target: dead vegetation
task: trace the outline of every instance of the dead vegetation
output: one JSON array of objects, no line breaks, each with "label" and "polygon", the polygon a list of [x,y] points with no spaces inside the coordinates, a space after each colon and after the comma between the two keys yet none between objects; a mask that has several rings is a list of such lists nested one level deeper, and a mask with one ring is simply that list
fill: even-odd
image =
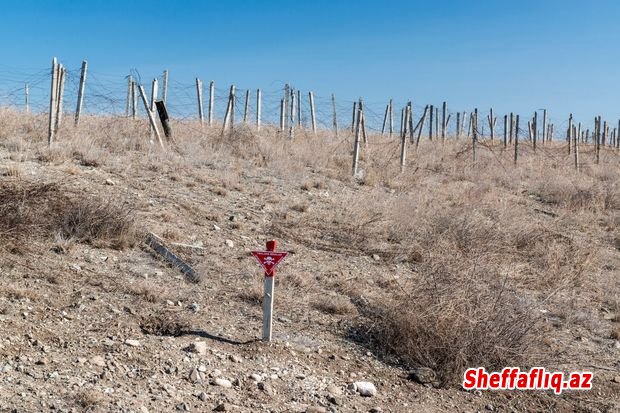
[{"label": "dead vegetation", "polygon": [[146,316],[142,317],[139,323],[141,330],[146,334],[161,336],[170,336],[174,337],[182,335],[190,331],[190,326],[188,321],[179,316],[176,312],[168,311],[157,311]]}]

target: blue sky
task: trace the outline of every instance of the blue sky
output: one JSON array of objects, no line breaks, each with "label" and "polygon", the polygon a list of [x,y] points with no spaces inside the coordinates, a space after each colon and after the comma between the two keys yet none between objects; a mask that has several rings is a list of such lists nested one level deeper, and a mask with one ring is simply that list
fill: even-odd
[{"label": "blue sky", "polygon": [[57,56],[67,67],[78,68],[82,59],[89,59],[89,70],[102,82],[119,78],[119,99],[123,99],[123,77],[134,68],[146,79],[158,75],[164,67],[178,84],[191,85],[197,75],[206,83],[211,80],[224,89],[233,82],[241,88],[260,88],[277,91],[287,81],[304,90],[311,90],[326,100],[333,91],[343,105],[361,96],[379,114],[390,96],[400,104],[412,99],[418,105],[447,101],[452,110],[487,109],[492,106],[499,115],[511,110],[530,117],[535,109],[548,108],[551,118],[561,125],[572,111],[577,119],[590,123],[596,113],[615,123],[619,117],[620,29],[616,28],[620,12],[620,1],[499,1],[338,1],[154,1],[22,1],[3,4],[2,18],[3,57],[0,66],[0,91],[14,87],[21,79],[48,69],[52,56]]}]

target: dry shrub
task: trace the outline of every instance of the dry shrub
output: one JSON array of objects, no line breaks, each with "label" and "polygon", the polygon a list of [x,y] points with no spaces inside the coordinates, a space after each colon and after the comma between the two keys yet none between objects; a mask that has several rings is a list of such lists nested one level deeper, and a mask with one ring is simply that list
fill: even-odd
[{"label": "dry shrub", "polygon": [[153,303],[163,302],[169,299],[169,292],[167,288],[156,285],[147,281],[143,281],[136,284],[130,284],[127,288],[127,292],[138,297],[142,298],[148,302]]},{"label": "dry shrub", "polygon": [[[467,367],[485,366],[488,370],[498,370],[505,366],[528,366],[536,361],[534,350],[542,338],[537,313],[516,293],[510,289],[506,278],[502,279],[495,273],[486,273],[491,268],[480,268],[474,264],[462,265],[455,258],[441,261],[438,257],[433,264],[425,267],[420,279],[414,283],[409,294],[401,296],[388,305],[370,314],[374,322],[370,329],[371,344],[382,355],[395,357],[399,363],[409,367],[428,367],[434,370],[444,385],[456,384]],[[368,340],[368,336],[360,335],[358,329],[356,340]]]},{"label": "dry shrub", "polygon": [[[605,200],[606,196],[602,189],[594,183],[589,183],[572,181],[567,178],[558,177],[557,179],[540,181],[532,190],[535,199],[545,204],[553,205],[573,211],[577,211],[588,210],[593,212],[605,209]],[[614,196],[607,201],[613,203]]]},{"label": "dry shrub", "polygon": [[327,314],[344,315],[353,313],[357,310],[349,298],[339,295],[332,295],[327,297],[322,297],[313,303],[313,306],[318,310]]},{"label": "dry shrub", "polygon": [[71,240],[116,248],[122,248],[134,245],[136,239],[135,219],[133,211],[126,202],[114,200],[104,201],[98,198],[86,199],[79,196],[72,196],[68,190],[57,184],[43,184],[26,181],[0,181],[0,240],[17,240],[33,237],[54,237],[58,240]]},{"label": "dry shrub", "polygon": [[158,311],[143,317],[141,319],[139,323],[141,330],[146,334],[161,336],[180,336],[190,331],[190,325],[188,321],[180,317],[178,313],[174,312],[170,312]]},{"label": "dry shrub", "polygon": [[134,223],[135,218],[133,209],[126,203],[114,200],[104,201],[100,199],[85,199],[79,198],[67,206],[59,221],[60,231],[64,238],[72,238],[78,241],[100,246],[122,249],[136,245],[137,235]]},{"label": "dry shrub", "polygon": [[103,396],[94,390],[82,390],[74,395],[73,400],[76,406],[81,408],[85,412],[90,412],[95,411],[95,409],[103,403]]}]

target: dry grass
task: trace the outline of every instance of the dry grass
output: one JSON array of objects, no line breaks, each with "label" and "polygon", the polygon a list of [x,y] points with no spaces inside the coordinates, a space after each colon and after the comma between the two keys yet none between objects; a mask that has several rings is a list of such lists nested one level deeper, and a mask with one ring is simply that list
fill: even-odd
[{"label": "dry grass", "polygon": [[182,335],[186,333],[190,330],[190,325],[188,321],[182,318],[175,312],[170,312],[158,311],[143,317],[142,318],[139,323],[141,330],[146,334],[161,336],[172,336],[174,337]]}]

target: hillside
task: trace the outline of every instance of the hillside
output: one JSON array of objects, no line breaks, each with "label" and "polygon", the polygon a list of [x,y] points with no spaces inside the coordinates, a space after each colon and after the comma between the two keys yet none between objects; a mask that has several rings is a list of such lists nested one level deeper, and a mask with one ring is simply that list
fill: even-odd
[{"label": "hillside", "polygon": [[[534,151],[525,141],[517,165],[498,142],[480,141],[474,163],[469,140],[423,141],[417,152],[410,146],[405,172],[399,168],[399,139],[372,134],[360,153],[361,176],[351,177],[352,134],[344,130],[339,137],[299,130],[291,140],[267,126],[259,133],[240,124],[223,136],[219,127],[201,129],[197,122],[172,123],[176,143],[167,142],[165,151],[151,143],[146,120],[86,116],[77,129],[67,120],[50,149],[47,144],[47,116],[0,111],[0,411],[161,412],[165,411],[312,412],[574,411],[620,412],[620,199],[618,151],[604,147],[597,166],[591,148],[582,146],[579,174],[563,143],[555,142]],[[594,371],[594,389],[587,392],[465,392],[459,387],[465,367],[500,369],[505,366],[545,366],[549,371]],[[262,248],[268,239],[277,239],[279,249],[290,254],[276,275],[274,342],[261,342],[263,274],[249,251]],[[144,243],[151,232],[198,271],[199,282],[191,282]],[[378,393],[364,398],[350,384],[361,381],[373,382]]]}]

